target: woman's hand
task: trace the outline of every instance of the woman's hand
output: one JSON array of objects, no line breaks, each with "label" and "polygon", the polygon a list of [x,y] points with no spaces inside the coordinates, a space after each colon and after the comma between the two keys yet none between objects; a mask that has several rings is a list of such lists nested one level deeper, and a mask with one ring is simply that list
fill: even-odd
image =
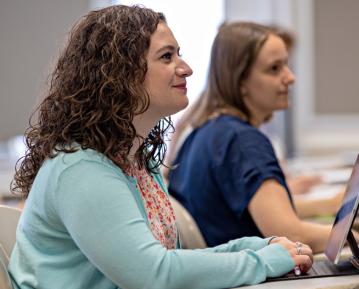
[{"label": "woman's hand", "polygon": [[296,267],[298,266],[301,272],[306,272],[311,268],[313,261],[313,254],[311,249],[308,245],[300,243],[301,242],[293,242],[288,239],[285,237],[276,237],[271,240],[269,244],[273,244],[277,243],[284,247],[288,252],[292,258],[294,262]]}]

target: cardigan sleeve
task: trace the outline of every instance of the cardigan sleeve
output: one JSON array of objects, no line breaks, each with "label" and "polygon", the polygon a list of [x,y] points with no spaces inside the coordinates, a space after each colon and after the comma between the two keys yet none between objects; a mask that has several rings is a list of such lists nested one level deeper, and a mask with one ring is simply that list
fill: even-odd
[{"label": "cardigan sleeve", "polygon": [[84,160],[66,168],[60,175],[56,187],[56,208],[59,217],[81,252],[108,278],[120,288],[177,288],[226,288],[238,286],[244,284],[255,284],[263,281],[268,277],[279,276],[293,269],[294,263],[286,250],[278,244],[266,246],[266,241],[249,238],[242,239],[211,250],[167,250],[153,236],[149,228],[131,188],[132,183],[121,173],[99,162]]},{"label": "cardigan sleeve", "polygon": [[233,240],[232,240],[224,244],[209,248],[204,249],[210,252],[237,252],[246,249],[248,249],[256,251],[261,249],[268,245],[268,243],[272,238],[273,237],[265,238],[265,239],[258,237],[245,237]]}]

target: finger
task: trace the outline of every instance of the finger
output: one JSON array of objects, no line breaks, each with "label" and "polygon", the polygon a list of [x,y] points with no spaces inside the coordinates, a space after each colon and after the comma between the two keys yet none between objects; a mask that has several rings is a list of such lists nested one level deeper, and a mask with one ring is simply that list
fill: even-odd
[{"label": "finger", "polygon": [[308,246],[304,244],[303,244],[299,247],[300,248],[296,247],[296,251],[297,255],[306,255],[310,257],[311,261],[313,261],[313,254],[312,249]]},{"label": "finger", "polygon": [[306,262],[306,263],[299,265],[299,267],[301,271],[302,272],[306,273],[307,272],[311,269],[313,263],[311,262]]},{"label": "finger", "polygon": [[308,246],[304,246],[296,244],[293,248],[293,246],[289,249],[287,249],[292,258],[297,260],[298,259],[297,256],[305,256],[308,258],[309,258],[311,264],[313,261],[313,253],[310,247]]},{"label": "finger", "polygon": [[302,250],[302,254],[305,255],[309,256],[311,260],[312,263],[313,261],[313,253],[311,248],[309,247],[303,247]]},{"label": "finger", "polygon": [[312,261],[309,256],[305,255],[296,255],[294,258],[294,262],[297,267],[298,265],[302,272],[306,272],[310,269],[312,265]]},{"label": "finger", "polygon": [[305,273],[306,272],[312,267],[312,263],[313,264],[308,256],[300,256],[298,262],[300,264],[296,265],[299,266],[300,270]]}]

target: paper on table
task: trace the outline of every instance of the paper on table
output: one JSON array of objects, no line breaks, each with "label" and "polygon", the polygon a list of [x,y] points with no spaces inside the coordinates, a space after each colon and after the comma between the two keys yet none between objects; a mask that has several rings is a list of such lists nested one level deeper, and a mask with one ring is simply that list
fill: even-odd
[{"label": "paper on table", "polygon": [[322,184],[324,185],[319,185],[312,188],[308,193],[301,195],[296,195],[296,198],[309,199],[309,200],[324,199],[332,198],[333,197],[338,193],[344,190],[345,189],[345,185],[334,185]]},{"label": "paper on table", "polygon": [[350,177],[352,170],[352,168],[343,168],[339,169],[321,170],[318,174],[322,177],[323,183],[328,184],[346,184]]}]

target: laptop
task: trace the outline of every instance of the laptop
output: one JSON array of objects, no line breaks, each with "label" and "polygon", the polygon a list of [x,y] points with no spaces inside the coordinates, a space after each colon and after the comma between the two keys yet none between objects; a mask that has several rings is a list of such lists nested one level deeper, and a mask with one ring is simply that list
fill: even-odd
[{"label": "laptop", "polygon": [[[311,269],[306,273],[297,276],[292,272],[280,277],[268,278],[267,281],[293,280],[296,279],[311,278],[331,276],[354,275],[359,274],[359,251],[358,246],[351,229],[358,211],[359,203],[359,155],[358,155],[351,174],[342,203],[341,207],[337,213],[325,251],[326,259],[322,260],[314,261]],[[340,258],[342,250],[346,242],[348,242],[352,256],[346,260],[341,260]]]}]

